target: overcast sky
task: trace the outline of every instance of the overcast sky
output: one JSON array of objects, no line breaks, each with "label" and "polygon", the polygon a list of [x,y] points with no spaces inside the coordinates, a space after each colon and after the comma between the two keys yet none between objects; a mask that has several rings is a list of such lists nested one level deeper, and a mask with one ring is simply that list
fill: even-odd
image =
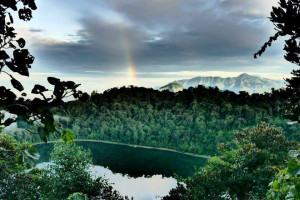
[{"label": "overcast sky", "polygon": [[83,89],[90,91],[95,89],[102,91],[111,87],[134,84],[139,86],[154,87],[179,79],[200,76],[217,75],[225,77],[238,75],[245,72],[275,79],[281,79],[288,76],[294,66],[285,61],[283,57],[283,41],[277,41],[261,59],[253,59],[253,55],[274,32],[273,27],[268,18],[272,6],[277,5],[277,0],[118,0],[86,0],[82,1],[66,0],[36,0],[38,9],[34,11],[32,22],[16,22],[17,32],[27,40],[27,47],[36,58],[32,72],[32,78],[25,81],[29,82],[33,78],[42,82],[47,74],[83,83]]}]

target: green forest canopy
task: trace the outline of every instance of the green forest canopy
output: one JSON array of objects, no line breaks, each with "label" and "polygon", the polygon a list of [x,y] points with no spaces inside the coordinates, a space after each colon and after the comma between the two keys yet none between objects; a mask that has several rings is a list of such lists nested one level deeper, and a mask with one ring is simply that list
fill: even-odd
[{"label": "green forest canopy", "polygon": [[[175,93],[166,91],[160,92],[152,89],[132,87],[113,88],[101,94],[93,92],[90,101],[85,103],[78,101],[72,101],[67,104],[68,115],[61,112],[54,112],[59,116],[59,121],[67,128],[71,129],[75,134],[75,139],[92,139],[118,142],[130,144],[169,148],[184,152],[199,154],[212,155],[217,154],[217,144],[220,143],[232,144],[234,137],[234,131],[254,126],[262,121],[268,122],[271,126],[282,127],[287,137],[291,140],[295,140],[300,141],[299,136],[299,124],[289,125],[284,117],[281,113],[281,109],[284,105],[287,97],[284,90],[275,90],[271,93],[248,95],[250,94],[241,91],[239,95],[229,91],[221,91],[217,88],[206,88],[201,85],[196,88],[190,88],[181,92]],[[38,142],[40,138],[32,136],[32,142]],[[15,133],[15,137],[22,139],[22,133]]]}]

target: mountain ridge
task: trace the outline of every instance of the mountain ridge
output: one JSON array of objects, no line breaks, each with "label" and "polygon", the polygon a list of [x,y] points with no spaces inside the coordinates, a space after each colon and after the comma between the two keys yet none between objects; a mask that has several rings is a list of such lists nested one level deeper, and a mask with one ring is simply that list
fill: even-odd
[{"label": "mountain ridge", "polygon": [[[251,94],[254,93],[258,93],[271,92],[271,88],[278,89],[284,87],[284,80],[274,80],[266,78],[251,75],[244,73],[236,77],[229,77],[223,78],[219,76],[198,76],[190,79],[186,79],[176,80],[160,88],[159,91],[163,88],[173,92],[178,92],[168,88],[172,88],[172,84],[176,83],[180,85],[185,89],[187,89],[190,87],[197,87],[198,85],[202,85],[206,87],[217,87],[221,90],[229,90],[239,94],[239,91],[245,91]],[[181,87],[177,85],[178,88]]]}]

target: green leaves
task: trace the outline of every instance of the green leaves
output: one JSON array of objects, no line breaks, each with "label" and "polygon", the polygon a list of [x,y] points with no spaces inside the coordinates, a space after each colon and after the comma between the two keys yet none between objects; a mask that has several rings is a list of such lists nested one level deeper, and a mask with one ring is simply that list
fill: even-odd
[{"label": "green leaves", "polygon": [[287,168],[280,171],[276,176],[276,180],[275,180],[270,184],[272,188],[268,191],[267,195],[267,199],[270,200],[276,199],[280,200],[284,200],[288,199],[292,200],[296,200],[300,199],[300,163],[299,158],[300,154],[299,153],[300,149],[298,150],[291,150],[289,153],[290,160]]},{"label": "green leaves", "polygon": [[68,200],[89,200],[88,196],[86,194],[78,193],[74,193],[70,195],[67,199]]},{"label": "green leaves", "polygon": [[43,130],[44,128],[44,132],[48,135],[50,134],[48,133],[54,133],[56,130],[54,122],[54,118],[52,113],[48,113],[48,114],[42,116],[41,121],[44,125]]},{"label": "green leaves", "polygon": [[64,130],[62,135],[61,138],[64,142],[68,143],[72,143],[74,140],[74,133],[70,130]]},{"label": "green leaves", "polygon": [[[9,113],[17,116],[17,120],[15,120],[15,116],[7,120],[3,124],[3,120],[1,117],[0,124],[2,126],[8,126],[16,121],[19,128],[25,129],[32,133],[38,133],[41,137],[43,141],[47,141],[49,134],[53,133],[57,131],[53,118],[51,108],[64,105],[63,98],[77,92],[76,89],[79,85],[74,83],[73,81],[61,81],[57,78],[49,77],[47,81],[54,86],[53,94],[49,97],[43,93],[50,90],[41,85],[36,84],[32,90],[32,93],[40,96],[40,98],[29,99],[25,99],[26,93],[22,92],[22,97],[17,96],[15,93],[3,86],[0,86],[0,101],[1,109]],[[17,33],[12,25],[14,23],[13,14],[9,13],[7,9],[12,9],[18,13],[20,19],[26,21],[31,20],[33,10],[37,9],[37,7],[34,0],[0,0],[0,44],[1,48],[0,53],[0,74],[4,73],[11,77],[11,85],[20,92],[24,91],[24,88],[21,82],[13,77],[10,73],[14,72],[20,75],[29,77],[29,71],[34,61],[34,56],[31,55],[28,49],[24,49],[26,42],[24,38],[17,37]],[[33,129],[33,121],[38,127],[37,129]],[[9,71],[2,71],[3,67],[7,67]]]},{"label": "green leaves", "polygon": [[[284,133],[279,129],[272,127],[265,123],[262,123],[251,129],[245,129],[236,133],[236,149],[228,150],[226,149],[221,152],[221,156],[214,157],[208,160],[206,166],[201,168],[199,172],[184,181],[186,187],[180,194],[184,194],[184,199],[201,199],[205,200],[216,199],[223,199],[225,195],[231,199],[249,200],[250,199],[265,199],[266,194],[269,189],[269,184],[274,178],[278,169],[282,169],[286,164],[286,157],[290,149],[294,147],[284,136]],[[282,182],[281,180],[277,180],[272,183],[274,188],[281,188]],[[295,165],[291,165],[290,171],[294,173]],[[272,194],[272,200],[278,199],[276,194]]]},{"label": "green leaves", "polygon": [[41,139],[45,142],[47,142],[49,137],[49,133],[47,129],[43,127],[39,127],[38,129],[38,133]]},{"label": "green leaves", "polygon": [[289,174],[293,176],[293,174],[294,176],[297,169],[298,169],[298,165],[296,161],[295,160],[291,160],[289,163],[289,165],[287,171]]}]

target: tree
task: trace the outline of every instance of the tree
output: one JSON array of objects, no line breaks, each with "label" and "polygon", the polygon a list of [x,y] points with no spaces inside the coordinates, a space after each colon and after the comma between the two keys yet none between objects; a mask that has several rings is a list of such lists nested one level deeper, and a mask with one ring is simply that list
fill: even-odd
[{"label": "tree", "polygon": [[52,77],[48,77],[48,82],[55,87],[53,90],[47,90],[43,85],[36,84],[30,93],[40,96],[33,99],[34,100],[24,98],[28,95],[24,92],[24,87],[14,76],[14,74],[18,74],[22,76],[29,76],[29,70],[34,62],[34,58],[25,47],[27,42],[22,38],[17,39],[17,35],[12,25],[14,22],[12,15],[9,11],[13,11],[18,12],[19,19],[26,21],[32,20],[32,11],[37,9],[37,7],[34,0],[2,0],[0,3],[0,75],[4,75],[9,76],[11,84],[15,90],[22,92],[22,97],[18,97],[12,90],[0,85],[0,110],[8,112],[16,116],[4,120],[4,115],[0,112],[0,126],[8,126],[15,122],[16,122],[19,128],[22,128],[34,134],[39,134],[40,138],[46,142],[51,134],[63,135],[64,133],[62,128],[54,121],[52,110],[53,107],[61,107],[64,105],[63,98],[72,95],[75,99],[86,100],[90,98],[87,94],[77,90],[77,87],[81,84],[77,84],[72,81],[62,81],[59,79]]},{"label": "tree", "polygon": [[245,129],[244,131],[236,132],[236,141],[237,149],[228,149],[225,144],[220,144],[219,148],[222,154],[221,156],[217,156],[210,159],[205,167],[191,177],[183,180],[185,187],[179,184],[178,188],[171,191],[169,195],[163,199],[184,199],[195,200],[199,199],[208,200],[215,200],[227,198],[232,199],[246,200],[255,199],[264,199],[269,188],[268,186],[277,172],[285,167],[286,163],[286,157],[289,150],[295,148],[295,144],[288,142],[281,130],[271,127],[267,123],[262,123],[252,129]]},{"label": "tree", "polygon": [[37,185],[42,188],[41,197],[48,199],[86,199],[87,196],[90,199],[117,200],[129,199],[127,197],[123,197],[116,191],[112,187],[107,181],[107,180],[101,177],[94,179],[90,173],[88,168],[92,166],[91,152],[82,148],[74,143],[56,143],[50,159],[52,165],[45,169],[37,172],[37,174],[40,174]]},{"label": "tree", "polygon": [[115,200],[125,200],[129,198],[123,197],[115,190],[112,187],[107,180],[101,177],[94,179],[87,169],[92,165],[91,152],[83,149],[83,148],[75,145],[75,143],[57,143],[51,156],[52,165],[48,168],[42,169],[33,168],[33,161],[39,158],[36,149],[27,143],[20,143],[11,136],[7,134],[0,134],[0,199],[20,199],[29,200],[52,199],[92,199]]},{"label": "tree", "polygon": [[35,177],[25,172],[25,170],[32,166],[34,160],[39,158],[36,149],[30,145],[26,143],[19,144],[12,136],[6,134],[2,134],[0,129],[0,199],[22,199],[26,200],[39,199],[38,194],[39,188],[34,185]]},{"label": "tree", "polygon": [[[300,0],[279,0],[279,7],[273,7],[271,14],[270,21],[275,25],[276,34],[272,37],[270,37],[269,41],[264,44],[260,51],[254,54],[254,57],[261,56],[268,46],[271,46],[272,42],[276,40],[280,36],[285,36],[289,38],[285,42],[284,50],[286,53],[284,57],[288,61],[299,66],[300,66]],[[299,150],[294,150],[289,153],[291,158],[288,167],[277,174],[277,179],[271,183],[271,188],[268,192],[268,199],[274,199],[278,200],[283,199],[300,199],[300,182],[299,175],[300,171],[299,166]],[[291,120],[300,122],[300,69],[292,71],[293,78],[286,79],[287,85],[287,90],[289,98],[284,109],[284,112],[287,118]]]},{"label": "tree", "polygon": [[[276,32],[274,36],[270,37],[269,41],[265,43],[262,47],[258,52],[254,54],[254,57],[260,56],[264,53],[268,46],[271,46],[274,41],[281,37],[289,37],[285,42],[284,50],[286,53],[284,57],[288,61],[299,66],[300,66],[300,9],[300,0],[279,0],[279,6],[273,7],[270,15],[270,21],[274,24]],[[291,74],[294,76],[290,79],[286,79],[287,85],[287,91],[289,92],[290,96],[289,100],[285,109],[284,110],[285,114],[289,119],[300,122],[300,69],[296,70],[293,70]]]}]

